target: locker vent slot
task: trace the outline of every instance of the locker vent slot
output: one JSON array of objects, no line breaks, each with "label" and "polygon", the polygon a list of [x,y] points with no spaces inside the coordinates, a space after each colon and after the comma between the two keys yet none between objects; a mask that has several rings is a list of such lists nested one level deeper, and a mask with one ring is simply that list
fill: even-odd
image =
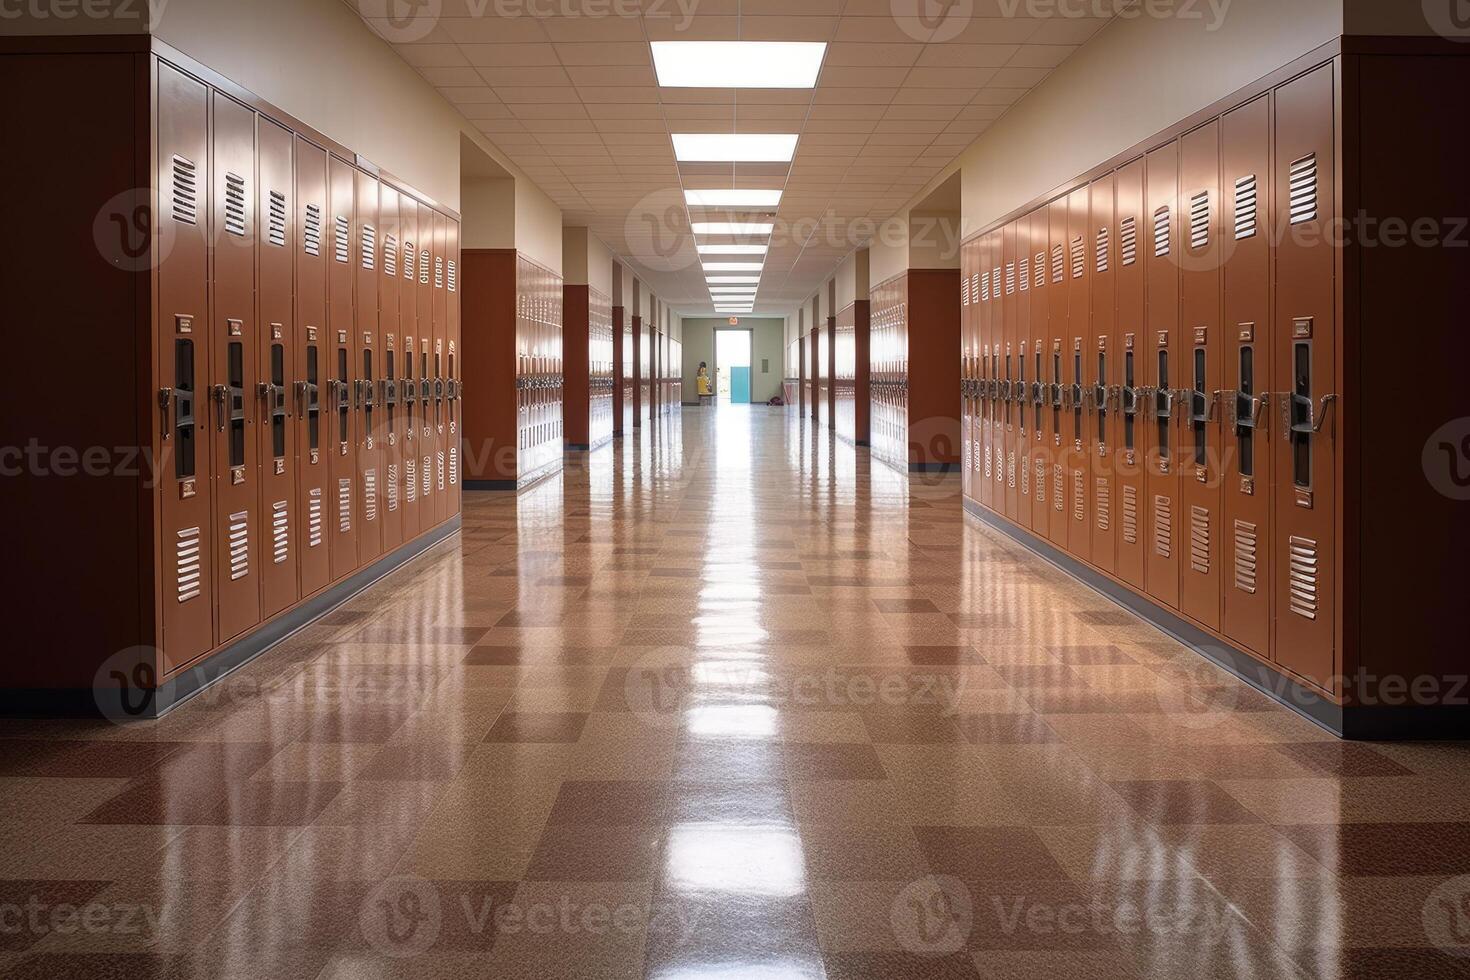
[{"label": "locker vent slot", "polygon": [[1154,495],[1154,549],[1156,554],[1163,558],[1169,558],[1172,554],[1172,516],[1171,501],[1169,497],[1162,495]]},{"label": "locker vent slot", "polygon": [[245,577],[249,572],[249,531],[248,512],[237,512],[229,516],[228,536],[231,580],[235,581]]},{"label": "locker vent slot", "polygon": [[335,219],[334,242],[334,259],[339,263],[346,264],[350,261],[349,248],[349,222],[347,217],[339,215]]},{"label": "locker vent slot", "polygon": [[405,240],[403,247],[404,275],[406,280],[413,281],[415,270],[415,247],[412,242]]},{"label": "locker vent slot", "polygon": [[1236,520],[1234,524],[1235,544],[1235,588],[1249,594],[1255,594],[1257,590],[1257,524]]},{"label": "locker vent slot", "polygon": [[245,178],[233,173],[226,173],[225,213],[224,226],[226,233],[239,237],[244,236],[246,228],[245,189]]},{"label": "locker vent slot", "polygon": [[417,457],[410,457],[405,460],[405,482],[406,498],[409,503],[415,502],[418,496],[417,469]]},{"label": "locker vent slot", "polygon": [[1073,516],[1076,521],[1085,521],[1085,475],[1083,471],[1077,469],[1073,474]]},{"label": "locker vent slot", "polygon": [[308,547],[314,548],[320,546],[323,540],[322,521],[322,489],[318,487],[309,490],[308,515]]},{"label": "locker vent slot", "polygon": [[305,219],[305,225],[303,233],[304,252],[311,256],[320,256],[320,251],[322,228],[322,211],[320,205],[310,204],[306,206]]},{"label": "locker vent slot", "polygon": [[456,447],[451,447],[449,451],[449,484],[456,487],[458,480],[458,456]]},{"label": "locker vent slot", "polygon": [[419,262],[419,281],[420,285],[428,285],[430,280],[429,277],[430,255],[428,249],[421,249],[418,254]]},{"label": "locker vent slot", "polygon": [[371,271],[376,268],[376,231],[373,225],[365,224],[362,229],[361,242],[361,260],[363,269]]},{"label": "locker vent slot", "polygon": [[432,462],[431,457],[425,455],[422,460],[423,467],[421,473],[421,490],[422,496],[427,497],[430,493],[432,489]]},{"label": "locker vent slot", "polygon": [[1190,558],[1192,571],[1202,574],[1209,574],[1211,557],[1211,525],[1209,509],[1198,506],[1191,506],[1191,527]]},{"label": "locker vent slot", "polygon": [[1191,212],[1190,216],[1191,232],[1190,248],[1201,249],[1207,247],[1209,243],[1210,203],[1208,191],[1195,195],[1191,200]]},{"label": "locker vent slot", "polygon": [[451,259],[447,263],[447,290],[452,293],[456,291],[457,287],[457,266],[456,261]]},{"label": "locker vent slot", "polygon": [[268,244],[275,247],[285,247],[286,241],[287,202],[284,193],[272,190],[269,194],[268,234]]},{"label": "locker vent slot", "polygon": [[989,272],[985,272],[982,279],[982,300],[988,302],[991,297],[991,276]]},{"label": "locker vent slot", "polygon": [[443,492],[445,488],[445,454],[442,450],[437,452],[437,487],[438,491]]},{"label": "locker vent slot", "polygon": [[443,258],[440,256],[434,256],[434,287],[437,289],[444,287],[444,279]]},{"label": "locker vent slot", "polygon": [[1021,291],[1028,291],[1030,287],[1030,265],[1023,257],[1019,263],[1019,287]]},{"label": "locker vent slot", "polygon": [[384,237],[383,252],[383,270],[386,276],[396,277],[398,273],[398,250],[396,237],[390,234]]},{"label": "locker vent slot", "polygon": [[273,564],[285,563],[289,557],[289,518],[287,501],[277,501],[272,504],[272,526]]},{"label": "locker vent slot", "polygon": [[1063,466],[1054,465],[1053,481],[1054,493],[1053,491],[1054,507],[1057,512],[1065,512],[1065,485],[1064,481],[1065,473]]},{"label": "locker vent slot", "polygon": [[1295,225],[1317,219],[1317,186],[1318,170],[1316,154],[1314,153],[1291,163],[1289,172],[1290,224]]},{"label": "locker vent slot", "polygon": [[1294,535],[1289,538],[1289,599],[1290,611],[1310,620],[1316,620],[1318,608],[1318,546],[1315,540]]},{"label": "locker vent slot", "polygon": [[1046,482],[1045,478],[1046,470],[1045,462],[1041,459],[1037,459],[1035,465],[1035,499],[1037,503],[1044,506],[1046,502]]},{"label": "locker vent slot", "polygon": [[199,596],[202,590],[202,578],[200,528],[197,526],[177,531],[176,553],[177,602],[182,603]]},{"label": "locker vent slot", "polygon": [[1123,486],[1123,507],[1122,532],[1125,543],[1133,545],[1138,543],[1138,512],[1137,491],[1135,487],[1129,486]]},{"label": "locker vent slot", "polygon": [[1110,485],[1107,479],[1099,478],[1096,482],[1096,526],[1098,531],[1105,532],[1110,531],[1111,523],[1111,502]]},{"label": "locker vent slot", "polygon": [[1096,240],[1096,271],[1100,274],[1105,273],[1109,270],[1110,258],[1110,229],[1105,226],[1098,230]]},{"label": "locker vent slot", "polygon": [[1253,237],[1257,230],[1258,202],[1257,177],[1253,174],[1239,178],[1235,185],[1235,239],[1240,240]]},{"label": "locker vent slot", "polygon": [[1135,264],[1137,259],[1137,233],[1136,220],[1131,216],[1126,218],[1121,222],[1120,229],[1121,257],[1122,265],[1126,267]]},{"label": "locker vent slot", "polygon": [[978,272],[971,275],[971,289],[972,295],[977,303],[980,301],[980,291],[981,277]]},{"label": "locker vent slot", "polygon": [[985,448],[984,459],[984,473],[987,480],[991,479],[992,473],[992,452],[991,448],[988,444]]},{"label": "locker vent slot", "polygon": [[971,303],[970,294],[970,281],[969,277],[965,277],[962,284],[962,306],[968,307]]},{"label": "locker vent slot", "polygon": [[992,298],[1000,298],[1002,287],[1002,269],[999,267],[994,267],[992,274]]},{"label": "locker vent slot", "polygon": [[1154,217],[1154,249],[1153,253],[1155,257],[1167,257],[1171,251],[1171,223],[1170,210],[1167,205],[1156,210]]},{"label": "locker vent slot", "polygon": [[1046,279],[1046,254],[1044,251],[1036,252],[1034,259],[1034,272],[1033,277],[1036,287],[1040,288],[1045,285]]},{"label": "locker vent slot", "polygon": [[1026,460],[1022,458],[1019,464],[1019,469],[1021,481],[1020,489],[1023,496],[1029,496],[1030,492],[1030,469],[1026,464]]},{"label": "locker vent slot", "polygon": [[1054,284],[1063,282],[1065,274],[1065,250],[1063,245],[1059,243],[1053,247],[1051,256],[1052,264],[1052,283]]},{"label": "locker vent slot", "polygon": [[344,533],[350,532],[352,527],[351,517],[352,513],[352,491],[350,478],[343,478],[338,480],[339,526],[339,532]]},{"label": "locker vent slot", "polygon": [[377,482],[375,469],[364,470],[364,518],[367,523],[375,520],[377,512]]},{"label": "locker vent slot", "polygon": [[397,463],[389,463],[387,467],[387,504],[389,512],[394,512],[398,510],[400,498],[399,472]]},{"label": "locker vent slot", "polygon": [[1016,284],[1016,270],[1014,262],[1008,262],[1005,267],[1005,294],[1010,295],[1015,292]]},{"label": "locker vent slot", "polygon": [[1071,242],[1071,277],[1074,279],[1082,277],[1085,271],[1085,243],[1083,237],[1079,236]]},{"label": "locker vent slot", "polygon": [[181,222],[197,225],[197,170],[194,162],[175,154],[172,158],[172,217]]}]

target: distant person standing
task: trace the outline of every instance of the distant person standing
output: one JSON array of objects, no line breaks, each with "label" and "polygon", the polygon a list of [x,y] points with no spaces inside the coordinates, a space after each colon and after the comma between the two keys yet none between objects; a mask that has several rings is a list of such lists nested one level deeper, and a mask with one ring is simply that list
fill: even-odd
[{"label": "distant person standing", "polygon": [[713,392],[711,386],[711,379],[706,362],[700,361],[697,373],[697,392],[701,405],[707,399],[713,399]]}]

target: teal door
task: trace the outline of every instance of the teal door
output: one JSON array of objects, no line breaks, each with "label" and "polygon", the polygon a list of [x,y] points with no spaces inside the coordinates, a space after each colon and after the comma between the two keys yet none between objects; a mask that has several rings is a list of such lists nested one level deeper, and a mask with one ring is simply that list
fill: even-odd
[{"label": "teal door", "polygon": [[745,366],[731,367],[731,395],[730,400],[732,404],[750,404],[750,366]]}]

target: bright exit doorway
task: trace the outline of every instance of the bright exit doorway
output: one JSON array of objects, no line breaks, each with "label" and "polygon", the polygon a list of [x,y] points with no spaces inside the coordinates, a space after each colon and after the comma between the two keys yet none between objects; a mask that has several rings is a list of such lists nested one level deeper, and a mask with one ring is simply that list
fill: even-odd
[{"label": "bright exit doorway", "polygon": [[749,328],[732,328],[715,330],[715,373],[719,404],[749,404],[751,400],[751,374],[753,334]]}]

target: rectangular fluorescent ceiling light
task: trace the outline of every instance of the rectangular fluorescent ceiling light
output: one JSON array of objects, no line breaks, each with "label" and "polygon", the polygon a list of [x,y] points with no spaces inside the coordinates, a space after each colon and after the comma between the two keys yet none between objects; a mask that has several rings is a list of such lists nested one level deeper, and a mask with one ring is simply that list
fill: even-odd
[{"label": "rectangular fluorescent ceiling light", "polygon": [[760,282],[760,276],[707,276],[707,283],[711,285],[718,285],[755,284]]},{"label": "rectangular fluorescent ceiling light", "polygon": [[697,251],[702,255],[766,255],[769,246],[761,244],[738,244],[712,245],[697,245]]},{"label": "rectangular fluorescent ceiling light", "polygon": [[827,45],[822,42],[714,41],[656,41],[651,44],[659,86],[666,87],[744,88],[815,88]]},{"label": "rectangular fluorescent ceiling light", "polygon": [[716,295],[723,294],[737,294],[752,295],[758,290],[758,286],[754,285],[738,286],[723,286],[713,285],[709,287],[709,292]]},{"label": "rectangular fluorescent ceiling light", "polygon": [[692,233],[697,236],[702,235],[732,235],[755,236],[769,236],[775,227],[773,223],[708,222],[707,222],[692,222],[691,227]]},{"label": "rectangular fluorescent ceiling light", "polygon": [[685,189],[686,204],[691,207],[773,207],[778,205],[782,194],[782,190],[738,189]]},{"label": "rectangular fluorescent ceiling light", "polygon": [[680,162],[791,162],[798,138],[795,134],[719,133],[692,133],[672,135],[676,158]]},{"label": "rectangular fluorescent ceiling light", "polygon": [[706,272],[759,272],[762,268],[762,263],[758,262],[704,262],[703,267]]}]

